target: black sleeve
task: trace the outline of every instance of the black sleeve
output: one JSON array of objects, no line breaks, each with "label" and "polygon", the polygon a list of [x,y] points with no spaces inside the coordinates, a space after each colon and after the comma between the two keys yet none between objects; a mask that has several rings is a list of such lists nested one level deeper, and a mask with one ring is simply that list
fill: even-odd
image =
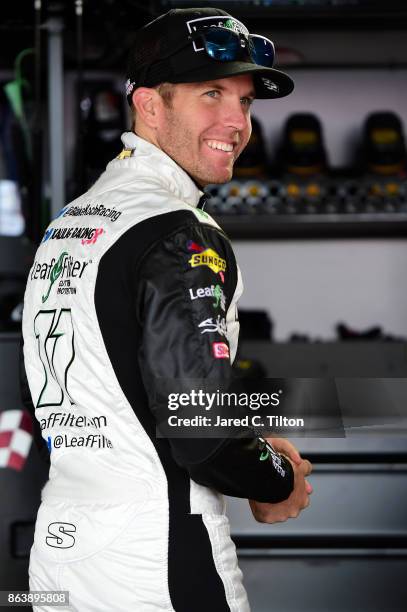
[{"label": "black sleeve", "polygon": [[[142,329],[143,338],[139,361],[145,386],[149,396],[150,406],[157,420],[157,392],[163,380],[197,379],[203,381],[220,381],[227,386],[233,377],[229,355],[229,344],[226,334],[226,317],[237,283],[237,267],[230,243],[222,232],[209,225],[195,224],[179,229],[157,243],[145,254],[138,268],[136,289],[138,318]],[[169,438],[173,456],[177,463],[186,469],[195,481],[228,495],[273,503],[287,499],[293,488],[293,471],[290,463],[271,449],[264,455],[264,444],[254,434],[250,437],[218,438]]]},{"label": "black sleeve", "polygon": [[41,430],[40,425],[35,416],[35,409],[33,404],[26,374],[23,349],[24,344],[23,337],[20,344],[19,363],[20,391],[21,395],[22,403],[25,408],[31,415],[33,426],[33,437],[41,458],[48,464],[50,464],[50,455],[46,443],[41,434]]}]

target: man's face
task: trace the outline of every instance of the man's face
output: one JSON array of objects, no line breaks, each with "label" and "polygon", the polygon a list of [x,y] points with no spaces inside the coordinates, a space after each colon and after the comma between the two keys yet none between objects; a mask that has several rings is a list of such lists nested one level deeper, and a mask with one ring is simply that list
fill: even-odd
[{"label": "man's face", "polygon": [[161,149],[173,159],[201,186],[213,183],[224,183],[229,181],[232,177],[234,163],[249,141],[251,132],[250,107],[255,95],[251,75],[241,75],[202,83],[180,84],[176,85],[170,108],[163,106],[159,124],[156,134],[157,142]]}]

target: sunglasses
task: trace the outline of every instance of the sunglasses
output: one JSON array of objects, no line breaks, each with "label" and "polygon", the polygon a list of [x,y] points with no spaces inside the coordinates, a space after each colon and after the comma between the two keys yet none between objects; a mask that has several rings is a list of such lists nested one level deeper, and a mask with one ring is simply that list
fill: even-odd
[{"label": "sunglasses", "polygon": [[195,41],[200,38],[203,40],[205,50],[208,56],[215,60],[225,62],[234,61],[247,58],[248,55],[254,64],[261,66],[272,67],[275,56],[275,49],[272,41],[262,36],[258,35],[250,34],[246,36],[226,28],[213,26],[194,33],[189,36],[189,40]]}]

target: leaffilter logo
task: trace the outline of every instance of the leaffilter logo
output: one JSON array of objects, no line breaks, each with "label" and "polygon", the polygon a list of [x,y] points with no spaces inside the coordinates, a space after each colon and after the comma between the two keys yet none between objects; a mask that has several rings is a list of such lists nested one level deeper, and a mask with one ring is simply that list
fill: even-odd
[{"label": "leaffilter logo", "polygon": [[214,308],[218,308],[223,296],[223,292],[220,286],[221,285],[216,284],[214,288],[214,294],[215,301],[213,304]]},{"label": "leaffilter logo", "polygon": [[197,299],[201,299],[207,297],[214,298],[215,300],[212,304],[214,309],[221,308],[224,312],[226,308],[226,298],[221,286],[218,284],[205,287],[200,287],[196,289],[192,288],[189,289],[190,300],[192,301]]},{"label": "leaffilter logo", "polygon": [[63,252],[59,257],[57,261],[54,265],[51,271],[50,276],[50,284],[47,292],[45,296],[42,296],[42,303],[45,303],[49,296],[52,287],[54,283],[58,278],[61,274],[63,267],[63,260],[68,254],[67,252]]},{"label": "leaffilter logo", "polygon": [[[236,32],[244,34],[246,37],[250,34],[245,25],[236,19],[233,19],[229,17],[221,16],[215,16],[211,17],[203,17],[191,20],[186,22],[189,33],[199,31],[211,27],[221,27],[230,29]],[[203,51],[204,47],[197,41],[193,41],[193,47],[195,52]]]},{"label": "leaffilter logo", "polygon": [[222,24],[225,28],[233,30],[235,32],[244,34],[248,35],[248,31],[246,27],[240,22],[236,20],[231,19],[227,19],[224,23],[225,24]]}]

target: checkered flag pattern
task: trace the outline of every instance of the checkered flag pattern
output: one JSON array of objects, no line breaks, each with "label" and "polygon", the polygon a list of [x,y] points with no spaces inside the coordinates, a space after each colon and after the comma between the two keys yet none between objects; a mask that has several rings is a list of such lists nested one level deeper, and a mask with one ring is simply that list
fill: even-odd
[{"label": "checkered flag pattern", "polygon": [[33,430],[31,416],[27,411],[21,410],[7,410],[0,413],[0,468],[4,468],[8,467],[19,471],[23,468],[29,453],[32,441],[32,432]]}]

